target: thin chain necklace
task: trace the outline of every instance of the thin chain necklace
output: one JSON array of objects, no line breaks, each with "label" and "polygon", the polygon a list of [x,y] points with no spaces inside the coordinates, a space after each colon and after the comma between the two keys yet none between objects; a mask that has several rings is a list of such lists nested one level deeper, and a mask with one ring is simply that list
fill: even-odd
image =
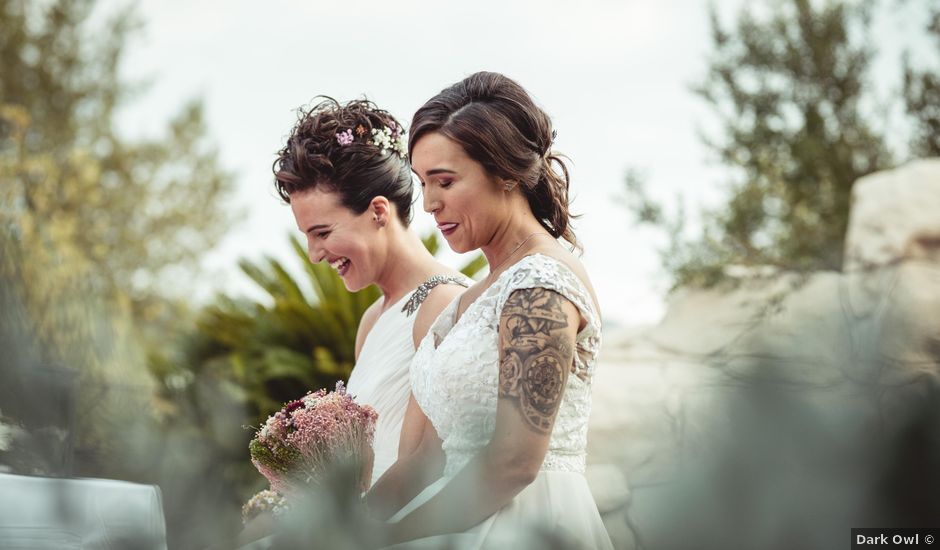
[{"label": "thin chain necklace", "polygon": [[[524,245],[531,239],[538,235],[542,235],[551,236],[551,235],[542,231],[538,231],[527,236],[507,254],[505,258],[490,268],[490,271],[485,280],[491,283],[490,279],[496,272],[498,268],[504,264]],[[454,314],[454,324],[461,317],[466,310],[462,307],[464,296],[462,295],[457,298],[457,309]]]},{"label": "thin chain necklace", "polygon": [[507,262],[517,251],[531,239],[538,235],[549,235],[543,231],[538,231],[527,236],[506,255],[507,256],[490,269],[487,279],[490,279],[497,271],[497,269]]}]

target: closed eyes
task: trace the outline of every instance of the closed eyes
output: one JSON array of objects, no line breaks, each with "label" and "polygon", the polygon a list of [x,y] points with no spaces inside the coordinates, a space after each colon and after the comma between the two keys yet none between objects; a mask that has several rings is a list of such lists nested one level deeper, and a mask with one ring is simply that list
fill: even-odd
[{"label": "closed eyes", "polygon": [[[450,187],[453,184],[453,180],[440,180],[439,179],[438,184],[441,188],[446,189]],[[423,190],[424,189],[426,185],[424,181],[419,180],[420,186]]]}]

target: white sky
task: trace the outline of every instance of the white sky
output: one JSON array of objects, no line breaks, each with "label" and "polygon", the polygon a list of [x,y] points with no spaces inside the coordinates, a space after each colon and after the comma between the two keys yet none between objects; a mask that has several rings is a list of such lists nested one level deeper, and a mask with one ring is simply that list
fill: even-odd
[{"label": "white sky", "polygon": [[[407,125],[416,109],[439,90],[476,70],[497,70],[519,81],[551,115],[558,133],[556,148],[573,159],[573,210],[584,215],[574,226],[585,248],[584,260],[597,290],[607,322],[619,324],[653,323],[663,314],[668,279],[659,269],[656,233],[631,227],[626,210],[615,202],[628,166],[645,169],[652,195],[669,200],[678,192],[693,206],[720,198],[721,170],[706,163],[708,155],[697,136],[695,128],[713,122],[706,107],[687,89],[704,75],[709,44],[706,2],[683,0],[586,0],[564,3],[546,0],[419,3],[415,0],[340,2],[287,0],[216,2],[205,0],[143,0],[138,5],[146,30],[131,42],[123,69],[127,78],[146,78],[153,83],[146,94],[134,100],[118,121],[123,131],[131,136],[157,133],[187,98],[204,98],[212,138],[219,148],[223,164],[237,174],[237,192],[231,201],[245,210],[221,246],[207,253],[205,266],[213,276],[193,294],[205,297],[218,290],[252,295],[252,284],[238,271],[237,260],[272,255],[295,265],[286,236],[296,231],[290,211],[274,196],[270,166],[295,118],[294,109],[322,93],[344,100],[365,94]],[[419,201],[413,226],[421,235],[435,229],[432,219],[420,209]],[[722,12],[732,13],[739,0],[721,2]],[[450,253],[444,260],[458,267],[461,259]]]}]

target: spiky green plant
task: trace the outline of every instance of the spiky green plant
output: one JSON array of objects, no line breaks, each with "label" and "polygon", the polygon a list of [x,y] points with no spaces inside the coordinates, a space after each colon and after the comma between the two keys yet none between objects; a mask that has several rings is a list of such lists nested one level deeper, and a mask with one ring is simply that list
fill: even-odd
[{"label": "spiky green plant", "polygon": [[[280,261],[269,257],[260,262],[240,261],[240,268],[265,295],[263,299],[253,300],[220,295],[189,320],[180,319],[181,329],[170,344],[149,354],[149,368],[158,384],[156,402],[166,425],[186,426],[232,483],[241,486],[246,496],[255,489],[256,480],[247,457],[247,446],[253,433],[242,426],[257,425],[284,403],[309,391],[332,386],[336,380],[347,379],[354,364],[355,335],[362,313],[381,295],[374,285],[357,292],[349,292],[336,272],[327,265],[310,263],[303,245],[293,238],[291,245],[304,277],[295,277]],[[471,277],[486,265],[485,258],[479,255],[462,268],[462,272]],[[432,234],[422,240],[430,252],[436,253],[441,246],[437,236]]]}]

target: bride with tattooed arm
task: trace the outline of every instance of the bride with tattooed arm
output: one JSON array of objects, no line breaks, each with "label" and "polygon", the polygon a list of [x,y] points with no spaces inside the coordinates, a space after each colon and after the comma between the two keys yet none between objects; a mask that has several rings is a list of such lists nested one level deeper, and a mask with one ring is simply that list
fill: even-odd
[{"label": "bride with tattooed arm", "polygon": [[577,247],[568,212],[568,175],[566,167],[551,149],[553,136],[550,120],[519,84],[497,73],[477,73],[446,89],[427,102],[414,116],[409,145],[413,169],[422,182],[424,210],[432,214],[450,247],[458,253],[481,249],[492,267],[489,275],[446,306],[418,347],[411,369],[412,396],[401,437],[415,442],[416,451],[392,465],[366,498],[375,515],[390,519],[385,529],[391,541],[408,548],[436,548],[443,544],[458,548],[520,547],[527,527],[550,530],[559,542],[591,548],[612,547],[584,477],[587,425],[591,404],[590,387],[600,343],[600,320],[596,299],[583,266],[556,240],[562,238]]}]

